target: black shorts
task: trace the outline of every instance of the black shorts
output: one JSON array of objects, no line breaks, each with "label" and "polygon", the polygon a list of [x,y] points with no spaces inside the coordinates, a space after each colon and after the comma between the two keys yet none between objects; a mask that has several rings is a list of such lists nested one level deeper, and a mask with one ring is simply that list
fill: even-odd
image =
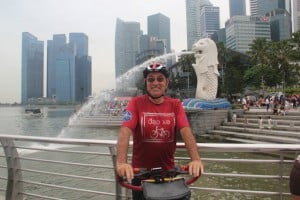
[{"label": "black shorts", "polygon": [[295,160],[293,164],[293,165],[290,175],[290,180],[289,184],[290,186],[290,190],[291,194],[296,195],[300,195],[300,164],[298,160]]}]

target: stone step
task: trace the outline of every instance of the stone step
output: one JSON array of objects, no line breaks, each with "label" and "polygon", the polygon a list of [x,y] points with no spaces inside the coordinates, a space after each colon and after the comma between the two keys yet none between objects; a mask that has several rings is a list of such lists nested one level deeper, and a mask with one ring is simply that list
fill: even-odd
[{"label": "stone step", "polygon": [[[265,111],[260,109],[256,110],[251,110],[250,108],[250,111],[245,111],[244,114],[247,115],[267,115],[280,116],[284,116],[282,115],[274,115],[273,112],[270,111],[268,112]],[[300,110],[298,110],[292,109],[294,110],[286,111],[286,116],[300,116]]]},{"label": "stone step", "polygon": [[[285,116],[281,115],[275,115],[271,112],[266,112],[266,110],[260,109],[250,109],[250,111],[231,110],[231,115],[234,111],[237,115],[236,122],[228,121],[224,120],[224,122],[213,130],[208,130],[208,135],[212,138],[220,139],[233,142],[248,143],[300,143],[300,111],[294,109],[289,111]],[[259,120],[261,117],[263,120],[263,128],[259,128]],[[268,120],[267,120],[270,116],[272,120],[272,125],[269,129]]]},{"label": "stone step", "polygon": [[238,116],[238,118],[242,118],[243,120],[243,118],[252,119],[259,119],[257,118],[262,117],[262,119],[268,119],[270,116],[272,120],[283,120],[281,121],[287,120],[300,121],[300,116],[295,116],[287,115],[283,116],[279,115],[263,115],[257,114],[259,115],[255,115],[243,114],[245,115]]},{"label": "stone step", "polygon": [[217,127],[216,130],[220,130],[236,132],[240,133],[240,132],[244,133],[248,133],[264,135],[272,135],[279,136],[292,137],[299,138],[300,140],[300,132],[298,131],[284,130],[286,131],[280,130],[274,130],[254,128],[250,128],[231,126],[219,126],[221,127]]},{"label": "stone step", "polygon": [[[287,119],[274,119],[273,117],[272,122],[273,124],[289,126],[300,126],[300,121]],[[258,123],[259,118],[257,117],[257,118],[253,119],[255,118],[238,118],[237,117],[236,122],[244,123],[246,119],[248,123]],[[263,119],[263,123],[266,124],[268,123],[268,120],[267,119]]]},{"label": "stone step", "polygon": [[217,137],[223,136],[225,140],[228,137],[232,139],[233,138],[248,140],[258,141],[262,142],[277,143],[297,144],[299,144],[300,142],[300,138],[293,138],[284,136],[266,135],[261,134],[257,133],[257,134],[252,133],[236,132],[221,130],[210,130],[208,134],[213,135]]},{"label": "stone step", "polygon": [[[300,132],[300,124],[298,125],[297,123],[296,126],[293,122],[287,123],[279,123],[275,121],[272,122],[270,129],[268,123],[266,122],[263,123],[263,129],[272,130],[292,131]],[[235,127],[252,128],[259,128],[259,124],[258,121],[251,122],[250,119],[246,125],[243,120],[242,122],[239,121],[235,123],[233,122],[225,122],[218,128],[225,126]]]},{"label": "stone step", "polygon": [[253,144],[272,144],[271,142],[263,141],[256,140],[252,140],[237,138],[230,137],[226,137],[225,140],[227,141],[240,143]]}]

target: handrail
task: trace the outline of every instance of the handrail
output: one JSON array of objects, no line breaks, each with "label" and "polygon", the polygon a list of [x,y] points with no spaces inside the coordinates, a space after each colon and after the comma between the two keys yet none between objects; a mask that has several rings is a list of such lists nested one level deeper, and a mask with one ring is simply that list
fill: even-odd
[{"label": "handrail", "polygon": [[[82,198],[89,199],[98,199],[100,195],[107,198],[124,199],[128,199],[128,192],[123,190],[115,180],[115,172],[116,140],[108,140],[73,139],[65,138],[39,137],[15,135],[0,135],[0,140],[3,150],[0,154],[0,196],[6,196],[7,200],[20,200],[27,197],[41,199],[78,199]],[[245,194],[257,196],[262,195],[277,196],[281,199],[290,195],[286,186],[289,178],[287,166],[291,165],[296,154],[300,152],[300,144],[240,144],[198,143],[197,145],[201,153],[203,161],[205,165],[205,171],[197,183],[193,184],[191,187],[194,196],[202,192],[221,192]],[[246,179],[257,181],[261,179],[266,181],[277,180],[276,184],[277,190],[254,188],[225,188],[209,185],[211,178],[216,179],[224,179],[228,178],[241,180]],[[271,163],[274,168],[278,166],[278,171],[274,174],[250,173],[242,171],[220,171],[212,169],[215,163],[221,163],[225,166],[240,164],[246,164],[250,166],[261,165],[263,168]],[[256,153],[269,156],[268,159],[254,158],[210,157],[204,154],[214,153],[218,154],[223,152],[232,153]],[[189,158],[185,154],[184,143],[177,143],[176,162],[188,162]],[[5,169],[7,179],[3,174]],[[2,187],[6,184],[6,189]]]}]

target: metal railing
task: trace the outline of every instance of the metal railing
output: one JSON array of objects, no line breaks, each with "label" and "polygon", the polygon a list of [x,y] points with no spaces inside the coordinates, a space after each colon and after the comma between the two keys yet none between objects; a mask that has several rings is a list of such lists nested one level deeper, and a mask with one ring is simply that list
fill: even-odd
[{"label": "metal railing", "polygon": [[[130,199],[130,192],[121,187],[115,180],[115,152],[116,140],[99,140],[34,137],[15,135],[0,135],[1,144],[3,149],[0,153],[0,194],[8,200],[35,199],[49,199],[53,200],[72,199]],[[193,198],[198,199],[219,193],[226,199],[225,195],[252,195],[254,199],[261,199],[265,196],[280,199],[289,198],[288,182],[290,169],[293,159],[300,150],[300,145],[296,144],[229,144],[207,143],[197,143],[205,166],[205,172],[197,182],[191,186]],[[183,143],[177,143],[176,163],[188,163],[189,158],[185,154]]]}]

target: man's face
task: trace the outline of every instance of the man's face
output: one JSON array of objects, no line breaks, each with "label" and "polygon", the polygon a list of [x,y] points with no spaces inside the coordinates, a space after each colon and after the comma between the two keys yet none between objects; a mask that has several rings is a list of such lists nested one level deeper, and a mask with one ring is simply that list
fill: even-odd
[{"label": "man's face", "polygon": [[147,90],[150,95],[154,97],[159,97],[165,94],[166,90],[168,86],[169,81],[162,73],[158,72],[152,72],[147,75],[146,80]]}]

